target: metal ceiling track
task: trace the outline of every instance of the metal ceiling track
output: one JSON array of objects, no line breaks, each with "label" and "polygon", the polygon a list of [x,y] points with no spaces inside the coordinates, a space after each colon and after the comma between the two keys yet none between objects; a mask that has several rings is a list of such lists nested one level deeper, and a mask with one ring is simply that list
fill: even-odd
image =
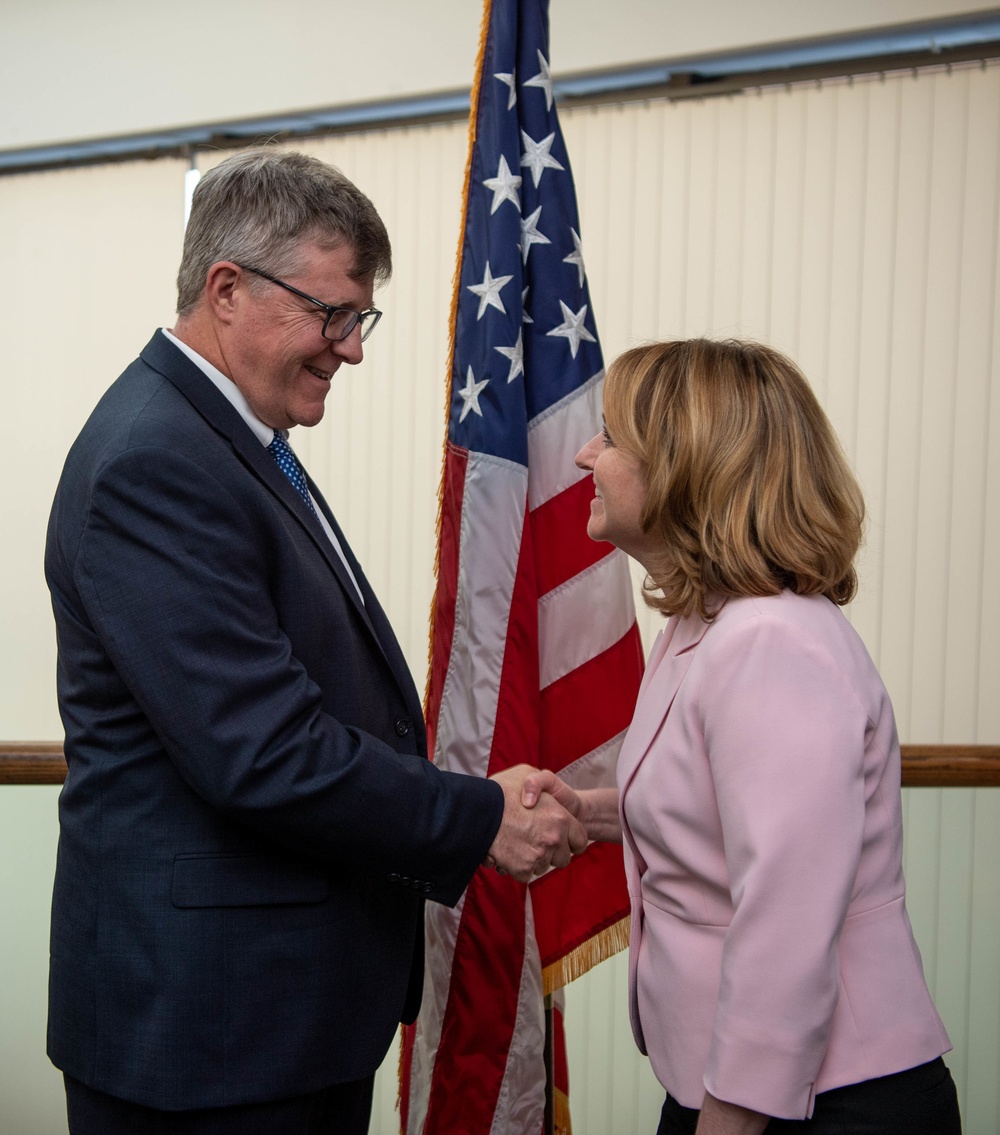
[{"label": "metal ceiling track", "polygon": [[[962,64],[1000,57],[1000,9],[988,13],[720,54],[671,59],[631,67],[559,77],[553,83],[556,96],[563,105],[656,98],[703,98],[765,87],[848,76]],[[464,119],[469,113],[469,92],[464,90],[222,122],[145,133],[12,150],[0,152],[0,175],[112,162],[177,157],[192,159],[199,150],[230,149],[264,140],[302,138],[444,120]]]}]

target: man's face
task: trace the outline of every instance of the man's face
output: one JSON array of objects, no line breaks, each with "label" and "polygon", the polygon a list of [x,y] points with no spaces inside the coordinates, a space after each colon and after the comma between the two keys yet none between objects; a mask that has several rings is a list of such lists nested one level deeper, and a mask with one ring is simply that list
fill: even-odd
[{"label": "man's face", "polygon": [[[228,372],[259,418],[274,429],[288,429],[296,425],[314,426],[321,420],[331,380],[342,363],[357,364],[363,356],[359,325],[344,339],[333,343],[323,337],[324,311],[276,284],[244,272],[234,288],[234,316],[227,329],[223,351]],[[362,311],[372,306],[373,281],[353,280],[349,274],[354,262],[353,249],[346,245],[332,250],[308,241],[301,247],[297,271],[282,277],[287,283],[325,303]],[[269,272],[270,264],[253,265]]]}]

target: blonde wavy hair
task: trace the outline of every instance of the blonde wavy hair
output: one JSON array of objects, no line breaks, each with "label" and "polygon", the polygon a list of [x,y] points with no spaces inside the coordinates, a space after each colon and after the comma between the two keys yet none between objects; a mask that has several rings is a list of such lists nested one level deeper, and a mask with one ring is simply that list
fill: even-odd
[{"label": "blonde wavy hair", "polygon": [[646,602],[666,615],[696,613],[710,621],[716,596],[766,596],[788,589],[800,594],[822,594],[841,606],[853,598],[858,584],[853,562],[862,539],[865,509],[863,496],[829,421],[799,368],[781,353],[752,341],[692,339],[639,346],[622,354],[609,366],[604,393],[605,419],[613,443],[640,459],[646,486],[641,528],[661,538],[663,554],[647,565]]}]

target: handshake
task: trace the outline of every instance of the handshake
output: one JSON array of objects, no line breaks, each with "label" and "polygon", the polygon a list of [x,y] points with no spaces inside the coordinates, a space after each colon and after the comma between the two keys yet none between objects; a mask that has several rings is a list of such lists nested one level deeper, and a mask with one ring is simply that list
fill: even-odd
[{"label": "handshake", "polygon": [[581,796],[552,773],[520,764],[489,778],[502,787],[504,794],[504,809],[500,827],[484,864],[525,883],[553,867],[565,867],[573,856],[585,850],[589,841],[588,831],[582,819],[583,803]]}]

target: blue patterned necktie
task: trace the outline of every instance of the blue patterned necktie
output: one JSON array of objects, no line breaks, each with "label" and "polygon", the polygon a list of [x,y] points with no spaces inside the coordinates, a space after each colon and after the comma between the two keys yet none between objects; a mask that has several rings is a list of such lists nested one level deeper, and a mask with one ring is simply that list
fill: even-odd
[{"label": "blue patterned necktie", "polygon": [[280,432],[275,431],[273,439],[267,449],[279,467],[308,506],[315,516],[315,509],[310,496],[304,474],[288,442]]}]

